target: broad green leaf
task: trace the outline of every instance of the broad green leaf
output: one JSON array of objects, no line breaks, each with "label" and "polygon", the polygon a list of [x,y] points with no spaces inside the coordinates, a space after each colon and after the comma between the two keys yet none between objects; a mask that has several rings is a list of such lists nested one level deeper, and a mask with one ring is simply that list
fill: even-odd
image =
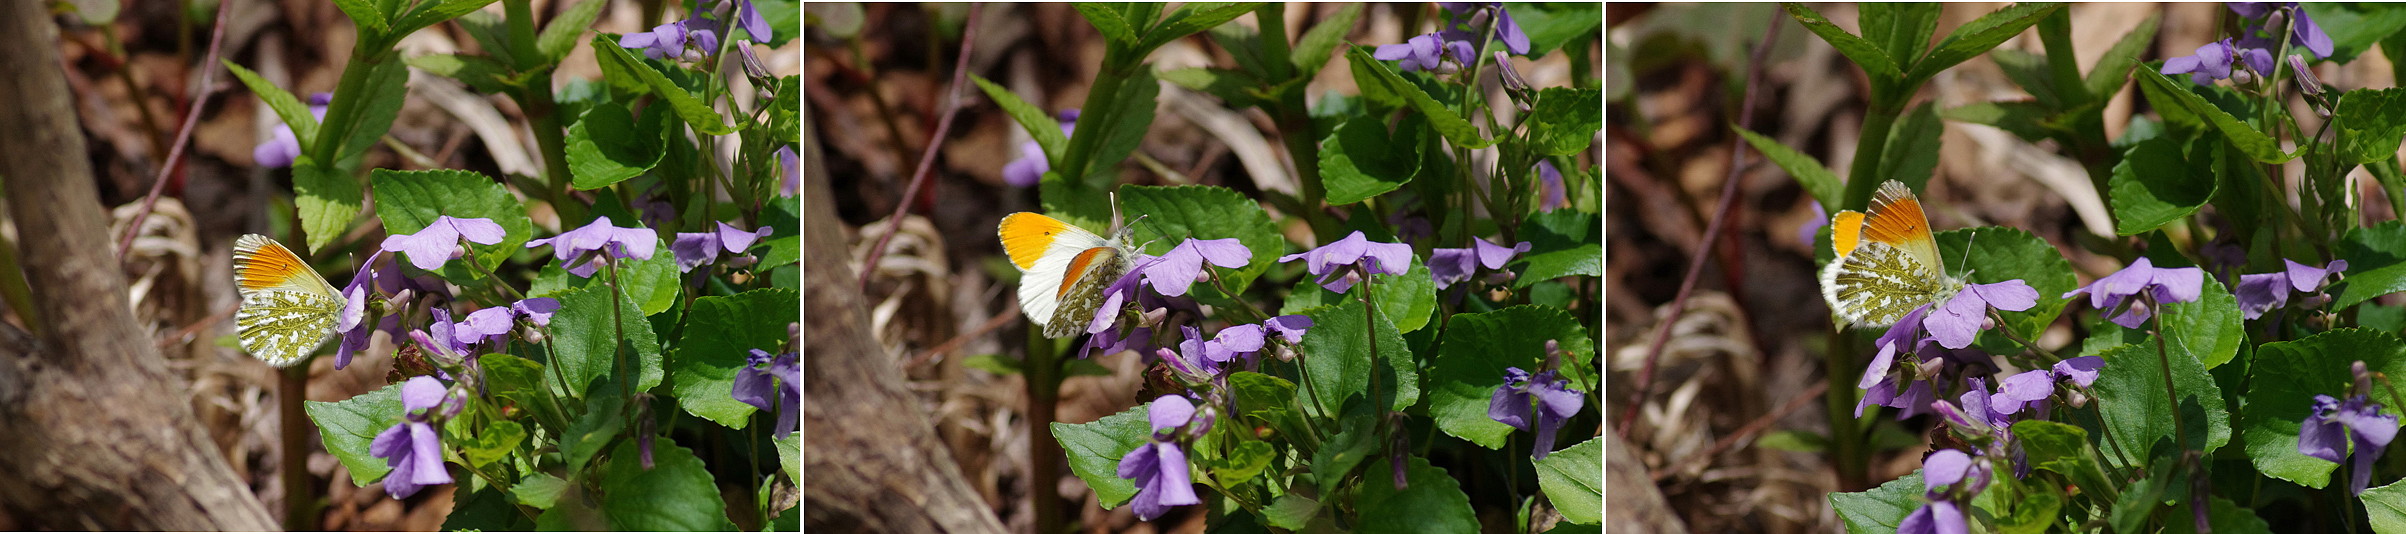
[{"label": "broad green leaf", "polygon": [[407,12],[394,21],[392,29],[395,38],[438,23],[456,18],[467,13],[474,12],[496,0],[442,0],[418,4],[418,8]]},{"label": "broad green leaf", "polygon": [[559,498],[567,489],[566,481],[546,473],[536,472],[526,476],[510,489],[510,495],[519,502],[538,509],[548,509],[557,504]]},{"label": "broad green leaf", "polygon": [[2140,64],[2137,58],[2154,42],[2162,15],[2151,15],[2115,43],[2100,57],[2087,75],[2084,84],[2089,95],[2099,98],[2107,98],[2120,91],[2129,80],[2131,69]]},{"label": "broad green leaf", "polygon": [[972,74],[971,81],[1020,125],[1043,149],[1048,158],[1057,159],[1063,156],[1069,139],[1061,131],[1059,122],[1051,115],[1021,99],[1015,94],[997,84]]},{"label": "broad green leaf", "polygon": [[515,422],[503,420],[492,422],[476,430],[474,436],[454,445],[468,462],[476,468],[483,468],[504,458],[525,441],[527,434],[524,428]]},{"label": "broad green leaf", "polygon": [[[1136,149],[1154,120],[1158,101],[1159,85],[1150,65],[1137,68],[1132,74],[1117,83],[1107,102],[1096,99],[1105,95],[1090,94],[1071,143],[1061,162],[1065,169],[1084,161],[1082,171],[1064,175],[1072,181],[1092,187],[1105,187],[1118,181],[1117,173],[1113,171]],[[1097,140],[1084,144],[1092,151],[1080,154],[1077,139],[1090,137]]]},{"label": "broad green leaf", "polygon": [[1335,305],[1306,311],[1314,326],[1306,332],[1301,342],[1302,362],[1313,378],[1308,384],[1317,394],[1303,396],[1318,401],[1321,414],[1338,414],[1348,396],[1360,396],[1395,410],[1403,410],[1418,402],[1420,391],[1418,365],[1408,346],[1385,314],[1370,319],[1367,310],[1359,300],[1348,299]]},{"label": "broad green leaf", "polygon": [[2238,308],[2236,299],[2218,280],[2208,277],[2202,285],[2200,297],[2197,301],[2162,305],[2164,328],[2168,333],[2166,342],[2175,348],[2196,356],[2207,369],[2215,368],[2234,359],[2244,338],[2243,315]]},{"label": "broad green leaf", "polygon": [[708,466],[691,452],[664,436],[655,438],[649,466],[639,460],[641,453],[634,439],[624,440],[612,452],[612,457],[603,474],[601,506],[613,529],[627,531],[727,531],[736,528],[725,516],[726,507]]},{"label": "broad green leaf", "polygon": [[1914,85],[1962,62],[1986,52],[2023,31],[2065,5],[2061,3],[2025,3],[2015,4],[1983,16],[1957,28],[1934,46],[1926,56],[1911,64],[1911,71],[1903,77]]},{"label": "broad green leaf", "polygon": [[[1128,217],[1144,216],[1144,220],[1130,223],[1133,227],[1131,239],[1136,243],[1151,243],[1142,251],[1155,255],[1165,254],[1186,239],[1207,240],[1235,238],[1253,254],[1246,267],[1230,270],[1207,264],[1209,270],[1225,277],[1221,282],[1232,292],[1243,294],[1253,281],[1270,268],[1284,251],[1285,241],[1268,215],[1257,202],[1231,189],[1213,186],[1124,186],[1119,189],[1119,199]],[[1209,283],[1197,283],[1190,290],[1212,295],[1219,294]]]},{"label": "broad green leaf", "polygon": [[2166,137],[2157,137],[2139,143],[2128,150],[2121,162],[2113,167],[2108,200],[2114,214],[2117,233],[2124,236],[2138,235],[2192,214],[2210,199],[2215,188],[2211,161],[2191,161],[2185,158],[2180,140]]},{"label": "broad green leaf", "polygon": [[[538,528],[534,521],[529,520],[512,501],[512,497],[491,486],[471,489],[472,482],[461,480],[461,486],[454,494],[451,513],[445,517],[440,529],[449,532],[467,532],[530,531]],[[520,488],[525,487],[526,482],[521,482]]]},{"label": "broad green leaf", "polygon": [[1229,390],[1233,393],[1238,424],[1247,425],[1266,425],[1277,432],[1290,434],[1305,431],[1296,418],[1295,406],[1296,398],[1296,384],[1285,379],[1252,371],[1236,371],[1228,377]]},{"label": "broad green leaf", "polygon": [[1431,127],[1453,145],[1468,149],[1482,148],[1494,144],[1496,140],[1484,138],[1477,127],[1453,110],[1432,97],[1418,85],[1410,82],[1394,72],[1387,63],[1373,58],[1369,47],[1357,46],[1347,51],[1347,57],[1352,66],[1355,83],[1362,86],[1366,97],[1371,95],[1374,87],[1382,94],[1390,95],[1427,118]]},{"label": "broad green leaf", "polygon": [[1516,24],[1529,39],[1530,46],[1526,57],[1533,59],[1541,58],[1553,51],[1576,42],[1599,38],[1602,34],[1599,30],[1604,20],[1599,5],[1591,3],[1555,2],[1508,2],[1503,6],[1512,16]]},{"label": "broad green leaf", "polygon": [[1527,266],[1515,281],[1514,287],[1525,288],[1537,283],[1568,276],[1603,276],[1601,245],[1592,243],[1575,248],[1541,253],[1533,253],[1516,262]]},{"label": "broad green leaf", "polygon": [[1356,532],[1372,533],[1453,532],[1474,532],[1479,530],[1479,522],[1458,481],[1444,469],[1430,465],[1427,459],[1417,456],[1410,456],[1405,467],[1407,487],[1398,489],[1389,476],[1367,477],[1357,488],[1360,492],[1355,503],[1359,510],[1360,526]]},{"label": "broad green leaf", "polygon": [[[1363,8],[1361,3],[1348,3],[1332,16],[1318,23],[1299,37],[1290,53],[1290,64],[1301,79],[1311,77],[1332,60],[1331,56],[1336,47],[1344,42],[1344,37],[1352,31]],[[1525,30],[1528,26],[1527,19],[1515,18]]]},{"label": "broad green leaf", "polygon": [[[2373,48],[2378,41],[2406,29],[2406,9],[2381,3],[2317,3],[2300,4],[2310,19],[2327,34],[2333,44],[2333,54],[2326,60],[2341,64],[2349,63],[2362,53]],[[2312,54],[2301,45],[2292,45],[2292,52],[2312,58]]]},{"label": "broad green leaf", "polygon": [[1060,441],[1072,471],[1094,491],[1097,499],[1106,509],[1115,508],[1127,502],[1137,491],[1132,481],[1117,476],[1117,465],[1127,453],[1150,441],[1152,431],[1147,416],[1148,406],[1139,406],[1088,423],[1076,424],[1052,422],[1052,435]]},{"label": "broad green leaf", "polygon": [[1823,39],[1876,80],[1894,79],[1903,73],[1900,63],[1910,64],[1910,58],[1900,60],[1888,54],[1879,44],[1847,32],[1817,12],[1801,3],[1783,3],[1782,7],[1805,28]]},{"label": "broad green leaf", "polygon": [[[304,152],[344,170],[344,179],[351,179],[350,170],[358,168],[357,158],[376,145],[389,130],[406,96],[407,67],[394,53],[387,53],[369,58],[356,58],[346,69],[364,69],[357,74],[346,70],[343,81],[334,92],[322,124],[338,133],[339,137],[320,137],[313,144],[304,141]],[[325,145],[333,142],[340,142],[330,150]]]},{"label": "broad green leaf", "polygon": [[[1565,310],[1533,306],[1516,306],[1492,312],[1456,314],[1449,319],[1429,376],[1429,415],[1443,432],[1490,449],[1501,449],[1514,427],[1489,419],[1487,413],[1494,391],[1504,383],[1507,366],[1534,373],[1542,369],[1547,357],[1543,346],[1548,339],[1556,341],[1560,349],[1577,358],[1595,355],[1587,330]],[[1571,381],[1571,389],[1587,392],[1597,392],[1591,378],[1567,371],[1562,376]]]},{"label": "broad green leaf", "polygon": [[1413,179],[1419,169],[1422,125],[1425,121],[1417,115],[1407,115],[1390,134],[1386,123],[1377,116],[1362,115],[1349,119],[1321,141],[1320,168],[1327,194],[1326,202],[1331,205],[1353,204],[1397,189]]},{"label": "broad green leaf", "polygon": [[[2311,414],[2315,394],[2345,399],[2353,381],[2351,365],[2361,360],[2371,372],[2393,376],[2406,376],[2406,342],[2391,334],[2369,330],[2349,328],[2330,331],[2293,341],[2267,343],[2259,347],[2250,370],[2241,436],[2249,456],[2259,473],[2313,488],[2321,488],[2333,481],[2330,474],[2339,465],[2298,453],[2297,434],[2307,416]],[[2400,416],[2399,409],[2384,402],[2383,415]],[[2375,399],[2386,400],[2387,395],[2375,395]]]},{"label": "broad green leaf", "polygon": [[[2039,293],[2037,304],[2027,311],[1999,311],[2006,319],[2005,325],[2024,339],[2035,339],[2060,313],[2068,302],[2060,296],[2078,286],[2070,264],[2052,244],[2023,230],[2007,227],[1977,227],[1940,232],[1935,236],[1947,272],[1960,276],[1968,273],[1967,281],[1975,283],[1997,283],[2015,279],[2023,280]],[[1980,346],[2002,352],[2019,352],[2021,347],[1999,334],[1985,331],[1981,333]]]},{"label": "broad green leaf", "polygon": [[[689,309],[684,342],[673,354],[670,377],[680,406],[687,412],[735,429],[745,429],[757,408],[731,398],[732,382],[739,369],[747,366],[751,348],[776,354],[787,340],[787,329],[800,305],[798,293],[792,290],[760,289],[725,297],[709,296],[696,298]],[[799,388],[798,383],[785,386]]]},{"label": "broad green leaf", "polygon": [[2387,485],[2370,487],[2358,496],[2374,531],[2381,533],[2393,533],[2406,532],[2406,483],[2394,482]]},{"label": "broad green leaf", "polygon": [[1254,10],[1261,3],[1248,3],[1244,2],[1222,3],[1188,3],[1173,12],[1147,34],[1139,47],[1138,51],[1149,51],[1171,41],[1218,26]]},{"label": "broad green leaf", "polygon": [[[562,434],[558,446],[570,472],[580,471],[612,442],[618,438],[624,428],[624,400],[615,389],[608,388],[596,388],[584,404],[585,410]],[[605,386],[616,387],[605,382]]]},{"label": "broad green leaf", "polygon": [[[376,212],[388,235],[417,234],[444,215],[460,219],[490,219],[503,229],[504,237],[499,243],[491,245],[468,243],[467,247],[475,252],[475,260],[487,271],[498,269],[507,260],[524,249],[524,244],[532,238],[533,225],[522,203],[503,185],[494,179],[472,171],[446,169],[414,171],[371,170],[371,183],[377,196]],[[464,260],[453,260],[444,264],[441,274],[448,280],[467,281],[483,277],[477,270],[467,267]],[[402,261],[406,253],[395,252],[395,261]]]},{"label": "broad green leaf", "polygon": [[306,154],[295,159],[293,168],[294,202],[311,254],[323,249],[347,232],[361,208],[362,198],[356,179],[340,170],[322,165]]},{"label": "broad green leaf", "polygon": [[1214,477],[1223,484],[1233,485],[1242,484],[1252,481],[1268,467],[1276,454],[1268,442],[1253,440],[1245,440],[1240,443],[1225,457],[1207,461]]},{"label": "broad green leaf", "polygon": [[[2122,345],[2099,354],[2106,362],[2093,388],[2096,403],[2111,434],[2130,455],[2152,457],[2176,450],[2195,450],[2210,453],[2228,442],[2230,437],[2230,416],[2219,387],[2194,355],[2166,343],[2161,355],[2157,344],[2142,345]],[[2166,393],[2164,360],[2170,360],[2172,387],[2178,393],[2179,407],[2170,406]],[[2108,456],[2109,461],[2119,461],[2120,456]],[[2177,425],[2172,417],[2181,418]]]},{"label": "broad green leaf", "polygon": [[1264,510],[1265,520],[1270,526],[1291,530],[1301,530],[1308,526],[1319,514],[1323,507],[1318,501],[1300,494],[1290,493],[1276,499]]},{"label": "broad green leaf", "polygon": [[1073,8],[1101,33],[1114,46],[1129,46],[1136,43],[1136,34],[1131,24],[1146,24],[1152,21],[1127,21],[1115,6],[1104,3],[1072,3]]},{"label": "broad green leaf", "polygon": [[2337,288],[2332,309],[2343,309],[2382,295],[2406,290],[2406,224],[2395,221],[2384,221],[2369,227],[2350,229],[2335,248],[2334,254],[2350,263],[2346,278]]},{"label": "broad green leaf", "polygon": [[[605,0],[577,0],[545,25],[536,39],[536,49],[547,63],[557,63],[573,51],[574,46],[590,28],[602,9],[610,3]],[[767,41],[764,36],[754,38],[758,41]]]},{"label": "broad green leaf", "polygon": [[431,54],[404,59],[408,66],[463,82],[480,93],[496,94],[506,92],[522,82],[511,73],[508,67],[488,56],[461,54]]},{"label": "broad green leaf", "polygon": [[2066,499],[2061,486],[2050,484],[2016,485],[2024,490],[2007,499],[2004,491],[1984,491],[1973,499],[1977,511],[1966,511],[1967,517],[1985,513],[1994,517],[1997,534],[2039,534],[2061,529],[2052,529],[2060,520],[2060,511]]},{"label": "broad green leaf", "polygon": [[1926,103],[1901,117],[1890,135],[1880,163],[1878,176],[1899,181],[1916,191],[1924,190],[1937,161],[1944,125],[1936,115],[1932,104]]},{"label": "broad green leaf", "polygon": [[1531,149],[1542,155],[1554,156],[1575,154],[1586,150],[1601,129],[1603,107],[1600,90],[1595,88],[1577,89],[1550,87],[1539,91],[1538,101],[1529,115],[1529,140]]},{"label": "broad green leaf", "polygon": [[1600,524],[1602,516],[1603,491],[1602,476],[1604,472],[1602,438],[1591,438],[1579,444],[1553,452],[1541,460],[1536,460],[1534,464],[1541,488],[1566,521],[1587,524]]},{"label": "broad green leaf", "polygon": [[622,343],[631,346],[627,364],[636,372],[635,390],[650,390],[663,380],[662,359],[652,326],[645,318],[638,303],[602,284],[560,291],[553,295],[561,304],[550,325],[555,354],[559,360],[555,363],[569,382],[564,394],[583,395],[590,383],[604,375],[615,375],[622,371],[614,369],[615,359]]},{"label": "broad green leaf", "polygon": [[[2347,92],[2339,96],[2332,114],[2339,146],[2346,164],[2363,164],[2386,160],[2395,156],[2406,133],[2406,89],[2392,87],[2381,89],[2365,89]],[[2406,11],[2392,10],[2403,15]]]},{"label": "broad green leaf", "polygon": [[801,438],[799,432],[774,439],[780,458],[781,467],[789,480],[798,484],[801,480],[801,455],[799,450]]},{"label": "broad green leaf", "polygon": [[[670,80],[650,64],[639,60],[628,50],[617,45],[618,36],[603,34],[597,36],[590,42],[598,61],[606,66],[605,75],[620,73],[629,75],[664,101],[697,133],[708,135],[722,135],[734,132],[710,104]],[[621,85],[629,82],[621,80],[612,80],[612,85]]]},{"label": "broad green leaf", "polygon": [[352,20],[362,33],[371,36],[382,35],[389,31],[386,13],[377,4],[374,0],[333,0],[336,7]]},{"label": "broad green leaf", "polygon": [[404,408],[398,397],[400,385],[394,384],[338,402],[304,401],[304,409],[319,431],[326,449],[338,459],[350,475],[353,484],[363,486],[381,479],[390,471],[385,459],[373,456],[369,449],[375,437],[403,420]]},{"label": "broad green leaf", "polygon": [[622,106],[593,106],[568,129],[565,154],[574,188],[581,190],[599,189],[644,174],[660,163],[666,153],[662,134],[669,130],[661,105],[646,108],[641,123]]},{"label": "broad green leaf", "polygon": [[2051,471],[2068,476],[2082,484],[2108,484],[2107,475],[2090,454],[2089,433],[2081,427],[2047,420],[2024,420],[2013,424],[2011,430],[2021,442],[2028,464],[2033,468]]},{"label": "broad green leaf", "polygon": [[2010,81],[2030,94],[2041,107],[2050,110],[2067,108],[2066,98],[2054,84],[2054,74],[2046,57],[2038,54],[2009,48],[1992,49],[1988,54]]},{"label": "broad green leaf", "polygon": [[1763,156],[1796,179],[1800,186],[1817,201],[1826,207],[1841,205],[1844,183],[1841,177],[1812,156],[1786,146],[1771,138],[1732,124],[1732,128]]},{"label": "broad green leaf", "polygon": [[1857,534],[1897,532],[1899,524],[1916,509],[1926,504],[1924,483],[1918,468],[1914,473],[1882,484],[1876,488],[1861,492],[1837,492],[1827,495],[1832,508],[1851,533]]},{"label": "broad green leaf", "polygon": [[1920,58],[1929,45],[1937,27],[1941,4],[1925,2],[1876,2],[1859,4],[1859,23],[1864,39],[1878,45],[1889,57],[1908,62]]}]

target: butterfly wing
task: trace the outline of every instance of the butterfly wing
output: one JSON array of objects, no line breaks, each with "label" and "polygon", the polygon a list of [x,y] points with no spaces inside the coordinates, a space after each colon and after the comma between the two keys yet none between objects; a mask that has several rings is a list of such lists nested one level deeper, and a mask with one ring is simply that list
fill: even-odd
[{"label": "butterfly wing", "polygon": [[998,234],[1012,264],[1023,273],[1018,293],[1024,315],[1040,326],[1047,326],[1047,334],[1051,337],[1056,312],[1069,290],[1099,267],[1116,264],[1124,266],[1126,259],[1115,246],[1090,231],[1037,213],[1023,212],[1005,216],[998,229]]},{"label": "butterfly wing", "polygon": [[1945,290],[1944,279],[1928,274],[1929,269],[1902,249],[1871,240],[1863,243],[1850,253],[1829,263],[1821,272],[1822,292],[1834,313],[1841,319],[1841,328],[1849,324],[1872,327],[1892,325],[1915,308],[1936,301]]},{"label": "butterfly wing", "polygon": [[1882,243],[1894,247],[1911,258],[1932,277],[1940,276],[1942,263],[1925,213],[1916,195],[1900,181],[1888,180],[1882,184],[1873,197],[1869,208],[1863,217],[1862,237],[1865,241]]},{"label": "butterfly wing", "polygon": [[264,236],[249,234],[238,239],[235,248],[234,268],[241,305],[236,317],[238,339],[245,351],[274,366],[283,367],[303,361],[334,328],[344,301],[332,286],[289,249]]}]

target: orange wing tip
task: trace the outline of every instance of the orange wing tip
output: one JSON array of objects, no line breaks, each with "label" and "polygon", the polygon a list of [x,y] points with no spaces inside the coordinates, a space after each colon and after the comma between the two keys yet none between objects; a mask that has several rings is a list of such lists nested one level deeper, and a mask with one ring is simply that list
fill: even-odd
[{"label": "orange wing tip", "polygon": [[1864,214],[1856,211],[1849,210],[1840,212],[1833,217],[1831,221],[1833,250],[1836,258],[1843,258],[1850,254],[1859,244],[1860,237],[1863,226]]},{"label": "orange wing tip", "polygon": [[262,238],[251,240],[247,235],[244,243],[238,243],[237,269],[239,273],[239,283],[243,289],[260,289],[279,286],[303,273],[308,266],[288,249],[273,241]]},{"label": "orange wing tip", "polygon": [[1067,224],[1053,218],[1032,212],[1019,212],[1005,217],[999,225],[998,234],[1012,263],[1022,270],[1032,269],[1061,232],[1066,228]]}]

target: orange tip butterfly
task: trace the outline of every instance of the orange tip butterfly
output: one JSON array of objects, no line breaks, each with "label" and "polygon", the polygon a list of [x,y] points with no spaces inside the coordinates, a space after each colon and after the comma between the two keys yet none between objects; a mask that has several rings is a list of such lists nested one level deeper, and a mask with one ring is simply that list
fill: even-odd
[{"label": "orange tip butterfly", "polygon": [[1941,304],[1964,288],[1964,281],[1945,275],[1930,227],[1917,196],[1901,182],[1889,179],[1878,188],[1866,212],[1843,211],[1832,216],[1831,227],[1834,258],[1820,271],[1821,290],[1842,328],[1850,324],[1869,327],[1890,326],[1919,306]]},{"label": "orange tip butterfly", "polygon": [[275,240],[257,234],[245,234],[236,241],[234,253],[234,270],[241,302],[236,318],[238,340],[245,351],[275,367],[286,367],[304,361],[334,329],[345,300],[337,290],[298,256]]},{"label": "orange tip butterfly", "polygon": [[999,225],[998,234],[1012,264],[1023,273],[1018,294],[1023,313],[1050,338],[1070,337],[1083,333],[1105,299],[1105,289],[1130,270],[1135,251],[1127,242],[1129,229],[1123,228],[1107,239],[1080,227],[1038,213],[1020,212],[1005,217]]}]

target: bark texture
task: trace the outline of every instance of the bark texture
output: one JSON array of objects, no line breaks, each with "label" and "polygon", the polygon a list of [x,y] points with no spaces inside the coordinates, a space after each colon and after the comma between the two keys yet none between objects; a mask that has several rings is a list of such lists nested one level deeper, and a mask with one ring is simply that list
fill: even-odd
[{"label": "bark texture", "polygon": [[998,533],[1004,531],[995,515],[965,482],[955,461],[942,447],[928,416],[901,384],[902,374],[892,355],[883,352],[871,334],[867,304],[845,259],[846,242],[842,223],[836,219],[830,186],[815,137],[805,128],[805,250],[804,259],[806,335],[803,353],[805,530],[840,532],[901,532]]},{"label": "bark texture", "polygon": [[26,527],[45,530],[253,531],[279,528],[192,417],[180,381],[167,371],[149,335],[137,326],[127,302],[127,285],[110,249],[104,213],[94,187],[83,140],[57,52],[58,33],[45,1],[0,1],[0,103],[0,136],[0,180],[19,240],[23,272],[32,290],[43,331],[30,336],[10,328],[0,332],[0,503]]}]

